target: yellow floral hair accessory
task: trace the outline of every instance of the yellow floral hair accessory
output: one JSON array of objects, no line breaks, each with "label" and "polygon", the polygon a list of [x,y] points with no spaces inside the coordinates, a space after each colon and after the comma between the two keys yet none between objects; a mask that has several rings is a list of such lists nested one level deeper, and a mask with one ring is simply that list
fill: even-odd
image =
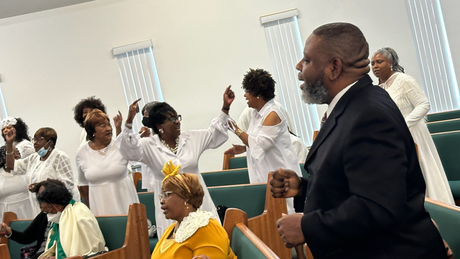
[{"label": "yellow floral hair accessory", "polygon": [[165,176],[162,182],[169,177],[174,176],[179,174],[179,170],[181,166],[180,164],[176,166],[175,167],[171,160],[169,160],[164,166],[162,170],[162,171],[165,175]]}]

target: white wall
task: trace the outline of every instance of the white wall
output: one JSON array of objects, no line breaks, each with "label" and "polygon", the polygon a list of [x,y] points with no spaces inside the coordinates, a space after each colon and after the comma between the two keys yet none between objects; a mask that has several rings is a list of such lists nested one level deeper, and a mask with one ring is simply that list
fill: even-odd
[{"label": "white wall", "polygon": [[[119,76],[117,63],[111,54],[111,48],[152,38],[154,54],[165,99],[183,116],[182,129],[206,128],[220,110],[224,88],[231,83],[237,98],[231,109],[231,116],[236,119],[246,104],[241,87],[242,75],[250,68],[264,68],[270,71],[271,66],[263,28],[258,20],[261,15],[292,8],[298,8],[300,30],[304,41],[313,29],[322,24],[335,21],[352,22],[361,28],[369,41],[371,53],[380,47],[390,46],[396,49],[408,74],[420,79],[404,2],[399,0],[380,1],[370,0],[283,0],[223,1],[201,0],[194,1],[110,0],[99,0],[88,3],[0,20],[0,73],[3,92],[10,116],[22,117],[29,124],[31,136],[40,127],[49,125],[58,131],[58,147],[74,158],[81,130],[73,119],[72,107],[82,98],[95,95],[103,100],[110,116],[114,116],[117,110],[121,110],[125,116],[127,109]],[[241,143],[233,134],[229,141],[216,151],[207,151],[200,160],[201,171],[217,170],[221,168],[223,151],[234,143]],[[459,5],[450,0],[451,8]],[[451,23],[458,19],[451,16]]]}]

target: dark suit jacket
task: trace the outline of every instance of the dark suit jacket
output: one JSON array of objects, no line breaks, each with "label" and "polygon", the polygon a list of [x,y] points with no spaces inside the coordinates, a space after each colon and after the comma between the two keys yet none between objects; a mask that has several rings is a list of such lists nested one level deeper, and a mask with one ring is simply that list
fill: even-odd
[{"label": "dark suit jacket", "polygon": [[447,258],[446,253],[439,233],[424,208],[425,184],[417,158],[414,143],[401,113],[386,91],[372,84],[371,78],[367,75],[362,78],[344,94],[328,117],[312,146],[306,159],[305,168],[310,175],[308,180],[302,179],[302,189],[308,197],[297,197],[296,201],[305,201],[301,226],[306,241],[316,259],[325,258],[389,258],[393,259],[404,258]]}]

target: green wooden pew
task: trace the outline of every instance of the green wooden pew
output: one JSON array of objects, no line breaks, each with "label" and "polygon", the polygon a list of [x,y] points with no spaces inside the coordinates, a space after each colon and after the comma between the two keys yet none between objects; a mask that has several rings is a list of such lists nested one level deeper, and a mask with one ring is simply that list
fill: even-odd
[{"label": "green wooden pew", "polygon": [[450,111],[435,113],[427,114],[427,120],[428,122],[439,121],[443,120],[456,119],[460,118],[460,110],[452,110],[454,111]]},{"label": "green wooden pew", "polygon": [[435,144],[443,166],[451,188],[453,196],[456,200],[460,199],[460,131],[450,131],[452,132],[436,133],[431,135]]},{"label": "green wooden pew", "polygon": [[229,169],[243,168],[247,168],[247,161],[246,156],[240,156],[238,157],[234,157],[230,158],[229,165]]},{"label": "green wooden pew", "polygon": [[[127,220],[127,215],[121,215],[119,216],[100,216],[96,217],[97,221],[106,241],[106,245],[109,249],[109,251],[122,247],[124,243],[125,239]],[[20,259],[19,251],[21,247],[31,245],[36,243],[26,244],[28,245],[20,244],[12,240],[8,240],[8,247],[10,254],[11,259]],[[32,221],[31,219],[27,220],[14,220],[9,223],[10,227],[14,229],[19,231],[23,231]]]},{"label": "green wooden pew", "polygon": [[[138,194],[139,202],[144,205],[145,205],[146,209],[147,218],[151,221],[153,225],[156,225],[155,214],[155,206],[154,199],[159,197],[152,192],[141,192],[139,193]],[[159,240],[157,237],[152,237],[154,238],[149,238],[150,250],[151,254]]]},{"label": "green wooden pew", "polygon": [[453,131],[460,130],[460,119],[449,119],[451,120],[446,120],[431,122],[427,122],[427,124],[426,124],[431,134],[432,133],[436,133]]},{"label": "green wooden pew", "polygon": [[442,237],[448,244],[452,250],[455,257],[460,256],[460,237],[459,233],[460,225],[460,208],[456,206],[449,205],[441,202],[426,198],[425,203],[425,208],[429,213],[431,217],[436,223],[439,229],[440,233]]}]

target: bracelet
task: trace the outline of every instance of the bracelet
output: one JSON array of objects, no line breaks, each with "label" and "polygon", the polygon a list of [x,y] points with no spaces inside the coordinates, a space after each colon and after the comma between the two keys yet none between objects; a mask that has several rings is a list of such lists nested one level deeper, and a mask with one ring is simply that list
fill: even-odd
[{"label": "bracelet", "polygon": [[238,137],[244,132],[241,128],[238,128],[235,132]]},{"label": "bracelet", "polygon": [[125,123],[125,126],[129,128],[132,128],[132,125],[134,124],[130,123]]},{"label": "bracelet", "polygon": [[228,111],[230,110],[230,107],[224,107],[223,105],[222,109]]},{"label": "bracelet", "polygon": [[6,152],[6,155],[10,155],[14,154],[14,150],[10,151],[12,152]]}]

